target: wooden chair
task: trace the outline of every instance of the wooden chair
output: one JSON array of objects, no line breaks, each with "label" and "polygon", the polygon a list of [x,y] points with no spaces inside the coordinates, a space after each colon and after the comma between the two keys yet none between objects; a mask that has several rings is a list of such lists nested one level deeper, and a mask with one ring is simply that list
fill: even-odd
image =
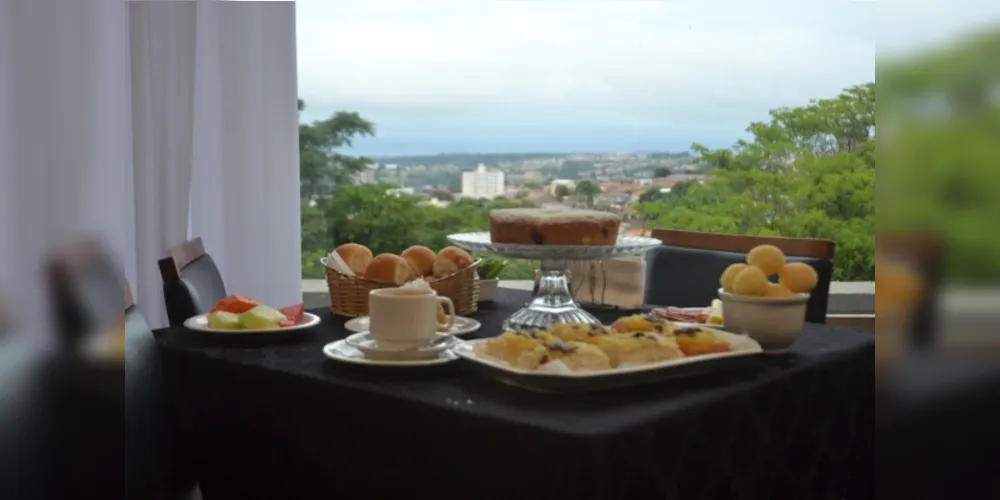
[{"label": "wooden chair", "polygon": [[651,236],[662,241],[664,245],[650,252],[647,256],[645,303],[653,305],[665,305],[687,307],[705,307],[718,297],[719,279],[723,271],[731,264],[745,261],[747,253],[756,246],[764,244],[774,245],[781,249],[791,262],[804,262],[815,268],[819,276],[819,283],[807,306],[806,320],[810,322],[826,323],[830,286],[832,278],[835,243],[830,240],[748,236],[663,229],[653,229]]},{"label": "wooden chair", "polygon": [[180,325],[190,317],[206,313],[221,299],[227,295],[226,289],[220,273],[213,259],[207,253],[201,237],[180,244],[171,249],[168,256],[158,261],[159,268],[163,283],[163,290],[168,319],[171,326]]},{"label": "wooden chair", "polygon": [[876,248],[883,256],[905,264],[916,271],[924,286],[923,295],[915,308],[911,324],[909,343],[915,347],[930,347],[934,342],[934,335],[937,317],[937,294],[942,283],[944,266],[944,260],[946,255],[944,246],[940,239],[927,234],[909,233],[896,234],[890,233],[876,234]]}]

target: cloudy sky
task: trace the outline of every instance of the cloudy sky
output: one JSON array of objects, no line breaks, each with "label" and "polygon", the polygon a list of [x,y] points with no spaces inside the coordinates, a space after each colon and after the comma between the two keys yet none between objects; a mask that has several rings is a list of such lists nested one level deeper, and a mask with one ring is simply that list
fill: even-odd
[{"label": "cloudy sky", "polygon": [[326,117],[338,110],[356,111],[377,124],[377,137],[360,142],[354,152],[377,155],[462,152],[686,150],[693,141],[724,147],[741,137],[750,121],[764,119],[769,108],[803,104],[811,98],[836,95],[840,89],[874,79],[876,40],[875,2],[840,0],[633,0],[449,0],[298,0],[297,5],[299,88],[309,107],[301,119],[307,122]]}]

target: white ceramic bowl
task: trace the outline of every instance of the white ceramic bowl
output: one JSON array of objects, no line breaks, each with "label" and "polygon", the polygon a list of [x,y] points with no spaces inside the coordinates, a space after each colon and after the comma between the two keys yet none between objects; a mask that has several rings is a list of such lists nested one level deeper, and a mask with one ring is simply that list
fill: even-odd
[{"label": "white ceramic bowl", "polygon": [[723,320],[726,330],[733,333],[746,334],[758,342],[766,353],[785,353],[801,334],[805,323],[806,307],[810,298],[810,294],[797,294],[793,297],[781,298],[773,298],[735,295],[719,289],[719,295],[723,304]]},{"label": "white ceramic bowl", "polygon": [[500,279],[489,279],[483,280],[481,279],[477,281],[477,286],[479,287],[478,296],[478,302],[484,302],[494,300]]}]

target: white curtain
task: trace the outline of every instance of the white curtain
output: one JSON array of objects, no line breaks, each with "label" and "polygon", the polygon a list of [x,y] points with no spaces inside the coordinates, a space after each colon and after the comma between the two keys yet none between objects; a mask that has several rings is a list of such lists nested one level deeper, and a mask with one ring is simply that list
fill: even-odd
[{"label": "white curtain", "polygon": [[13,296],[20,318],[46,318],[45,285],[40,271],[47,249],[57,248],[79,235],[102,234],[122,260],[140,306],[156,327],[166,323],[156,262],[168,248],[193,235],[203,236],[230,289],[278,305],[301,301],[294,4],[287,2],[157,2],[33,0],[0,0],[0,292]]}]

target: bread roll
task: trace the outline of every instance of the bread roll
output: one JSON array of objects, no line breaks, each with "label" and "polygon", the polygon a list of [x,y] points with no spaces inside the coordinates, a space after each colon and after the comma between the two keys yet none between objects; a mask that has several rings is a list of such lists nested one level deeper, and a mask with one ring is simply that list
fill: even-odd
[{"label": "bread roll", "polygon": [[360,276],[364,275],[368,266],[373,261],[373,255],[370,249],[362,245],[353,243],[349,243],[337,247],[335,251],[347,265],[355,275]]},{"label": "bread roll", "polygon": [[465,250],[453,246],[449,246],[441,250],[436,257],[432,270],[433,277],[444,277],[455,273],[469,266],[473,263],[473,259]]},{"label": "bread roll", "polygon": [[405,284],[411,277],[412,271],[406,260],[399,256],[392,254],[380,254],[371,261],[364,274],[364,278],[381,283],[399,285]]},{"label": "bread roll", "polygon": [[413,269],[416,277],[424,277],[431,276],[435,260],[437,256],[432,250],[426,247],[417,245],[409,248],[402,252],[401,257],[405,259]]}]

